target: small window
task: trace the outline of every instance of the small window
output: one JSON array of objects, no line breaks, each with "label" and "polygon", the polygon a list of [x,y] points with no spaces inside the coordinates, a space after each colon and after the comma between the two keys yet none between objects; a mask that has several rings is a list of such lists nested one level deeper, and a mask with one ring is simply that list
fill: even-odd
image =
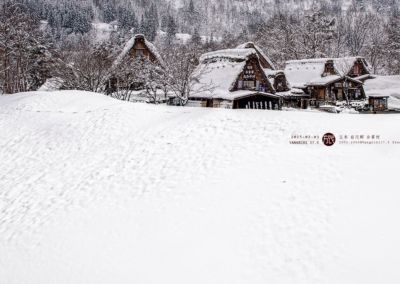
[{"label": "small window", "polygon": [[360,69],[358,65],[355,65],[353,68],[353,74],[356,75],[360,75]]},{"label": "small window", "polygon": [[255,82],[253,81],[246,81],[242,82],[244,83],[244,88],[255,88]]},{"label": "small window", "polygon": [[144,50],[142,49],[137,49],[136,51],[136,55],[139,57],[143,57],[144,55]]}]

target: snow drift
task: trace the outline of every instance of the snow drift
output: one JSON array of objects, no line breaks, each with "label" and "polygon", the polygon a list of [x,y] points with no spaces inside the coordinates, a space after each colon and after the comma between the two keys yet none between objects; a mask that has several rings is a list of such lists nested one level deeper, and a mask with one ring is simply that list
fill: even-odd
[{"label": "snow drift", "polygon": [[399,283],[400,250],[398,222],[400,195],[397,189],[400,145],[336,145],[331,148],[320,145],[289,145],[289,139],[294,134],[321,135],[329,131],[336,134],[374,134],[386,139],[400,139],[400,115],[336,115],[320,113],[178,108],[119,102],[98,94],[66,91],[29,93],[0,97],[0,278],[2,283],[320,283]]}]

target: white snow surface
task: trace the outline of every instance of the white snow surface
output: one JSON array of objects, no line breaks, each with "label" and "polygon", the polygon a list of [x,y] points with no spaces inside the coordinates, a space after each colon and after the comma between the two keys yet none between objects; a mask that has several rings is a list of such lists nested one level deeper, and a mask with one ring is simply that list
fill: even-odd
[{"label": "white snow surface", "polygon": [[[183,44],[187,44],[192,39],[192,35],[185,33],[177,33],[175,34],[175,38],[179,43]],[[211,36],[206,36],[202,35],[200,36],[202,43],[213,42],[221,42],[223,38],[219,37]],[[162,38],[166,36],[167,33],[161,30],[160,29],[157,33],[158,36]]]},{"label": "white snow surface", "polygon": [[64,83],[64,80],[61,78],[57,77],[53,77],[46,80],[44,84],[39,88],[39,91],[56,91],[60,90]]},{"label": "white snow surface", "polygon": [[198,108],[180,108],[121,102],[98,94],[70,91],[26,93],[0,97],[0,283],[7,283],[239,283],[350,283],[400,283],[400,232],[398,225],[400,194],[398,190],[398,165],[400,150],[399,145],[336,145],[330,148],[323,146],[289,145],[291,134],[321,135],[328,131],[337,134],[375,134],[387,139],[400,139],[400,115],[361,115],[249,110],[229,110]]},{"label": "white snow surface", "polygon": [[254,49],[223,49],[225,50],[220,50],[207,53],[203,54],[200,58],[200,62],[203,62],[207,60],[214,59],[224,59],[243,60],[247,60],[251,55],[255,55],[258,56],[256,50]]},{"label": "white snow surface", "polygon": [[108,40],[109,40],[110,36],[112,33],[117,31],[118,29],[117,23],[115,22],[110,23],[98,22],[93,22],[92,25],[93,30],[95,37],[95,38],[98,42],[102,42]]}]

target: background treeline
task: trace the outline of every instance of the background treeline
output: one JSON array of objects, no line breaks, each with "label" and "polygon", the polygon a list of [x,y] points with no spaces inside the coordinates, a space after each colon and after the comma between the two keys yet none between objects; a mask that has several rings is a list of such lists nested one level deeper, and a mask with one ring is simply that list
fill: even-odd
[{"label": "background treeline", "polygon": [[[63,78],[64,87],[101,91],[104,85],[96,80],[104,80],[110,75],[112,63],[118,55],[126,41],[135,33],[143,33],[151,41],[155,42],[166,61],[175,62],[193,56],[192,65],[196,64],[198,55],[207,51],[224,48],[231,48],[246,41],[254,41],[262,47],[279,68],[283,68],[285,60],[318,57],[365,56],[372,65],[375,73],[382,74],[400,74],[400,23],[399,0],[340,0],[322,1],[300,0],[183,0],[179,1],[153,0],[3,0],[0,4],[0,93],[11,93],[36,89],[51,77]],[[113,28],[105,38],[99,36],[93,23],[110,23]],[[185,42],[177,40],[176,33],[190,34],[191,38]]]}]

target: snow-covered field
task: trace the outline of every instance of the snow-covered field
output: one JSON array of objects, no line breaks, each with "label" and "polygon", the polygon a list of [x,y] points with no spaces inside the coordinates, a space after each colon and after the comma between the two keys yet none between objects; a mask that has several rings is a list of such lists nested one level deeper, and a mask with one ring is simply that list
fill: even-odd
[{"label": "snow-covered field", "polygon": [[400,233],[398,218],[400,214],[399,171],[400,145],[336,145],[330,148],[320,145],[289,145],[291,134],[320,135],[330,131],[338,135],[380,135],[382,140],[400,140],[400,115],[340,115],[294,111],[290,112],[180,108],[121,102],[98,94],[66,91],[50,93],[39,92],[0,97],[0,283],[230,283],[375,283],[400,283]]}]

